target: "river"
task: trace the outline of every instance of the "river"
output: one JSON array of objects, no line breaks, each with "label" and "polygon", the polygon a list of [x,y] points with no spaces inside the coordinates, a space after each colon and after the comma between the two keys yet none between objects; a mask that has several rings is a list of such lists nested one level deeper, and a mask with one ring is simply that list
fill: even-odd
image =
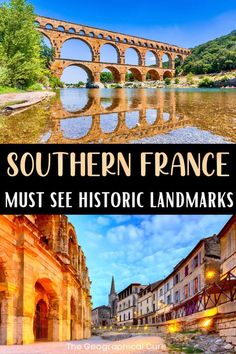
[{"label": "river", "polygon": [[193,143],[236,143],[236,89],[230,89],[89,89],[64,89],[57,92],[57,96],[25,111],[14,115],[6,116],[0,116],[0,143],[142,143],[178,143],[182,144]]}]

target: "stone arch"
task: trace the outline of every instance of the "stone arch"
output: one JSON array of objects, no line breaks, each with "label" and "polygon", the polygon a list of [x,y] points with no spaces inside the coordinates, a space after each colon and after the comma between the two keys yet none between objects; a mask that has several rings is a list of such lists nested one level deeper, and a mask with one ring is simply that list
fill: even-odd
[{"label": "stone arch", "polygon": [[[147,51],[145,57],[145,66],[152,66],[159,67],[159,59],[158,54],[153,50],[151,49]],[[149,64],[150,58],[149,56],[151,53],[154,57],[153,65],[151,65]]]},{"label": "stone arch", "polygon": [[75,67],[82,68],[80,69],[84,70],[87,75],[87,82],[89,83],[93,83],[94,81],[94,74],[92,70],[87,66],[83,64],[75,62],[74,63],[69,62],[67,66],[65,62],[65,64],[62,70],[58,76],[61,78],[65,72],[65,70],[69,68],[74,66]]},{"label": "stone arch", "polygon": [[95,37],[95,33],[93,32],[89,32],[89,37],[94,38]]},{"label": "stone arch", "polygon": [[157,70],[153,69],[151,69],[147,72],[146,79],[148,81],[156,81],[160,80],[160,76]]},{"label": "stone arch", "polygon": [[[91,59],[88,61],[93,61],[94,59],[94,50],[92,46],[89,41],[86,40],[86,39],[74,36],[69,37],[71,38],[66,38],[61,44],[60,52],[61,51],[62,53],[63,49],[63,46],[67,43],[71,41],[78,40],[76,41],[81,42],[87,45],[87,46],[90,51],[91,55]],[[65,58],[68,59],[78,59],[76,58]],[[79,58],[78,60],[80,60]]]},{"label": "stone arch", "polygon": [[113,62],[111,63],[118,64],[120,61],[120,52],[118,48],[115,44],[107,42],[105,42],[105,43],[101,45],[99,51],[100,61],[103,62],[112,62],[108,60],[109,61],[103,61],[101,60],[102,52],[103,47],[105,46],[109,47],[108,46],[115,50],[115,51],[117,58],[115,62]]},{"label": "stone arch", "polygon": [[134,78],[134,80],[138,81],[142,81],[142,74],[140,70],[136,68],[131,67],[130,69],[129,67],[129,71],[133,74]]},{"label": "stone arch", "polygon": [[114,80],[114,82],[119,83],[121,80],[121,74],[119,70],[117,70],[119,69],[113,66],[105,66],[107,67],[103,68],[108,70],[112,73]]},{"label": "stone arch", "polygon": [[51,23],[47,23],[45,26],[45,29],[49,29],[50,30],[54,29],[53,25]]},{"label": "stone arch", "polygon": [[54,46],[53,42],[51,38],[47,33],[46,31],[40,31],[40,32],[42,36],[43,37],[47,38],[51,45],[51,48],[54,48]]},{"label": "stone arch", "polygon": [[75,28],[71,27],[72,28],[69,28],[68,32],[73,34],[77,32],[76,31]]},{"label": "stone arch", "polygon": [[34,21],[34,25],[37,27],[40,27],[41,25],[39,21]]},{"label": "stone arch", "polygon": [[167,71],[169,70],[165,71],[163,75],[163,79],[168,78],[172,78],[173,76],[171,72],[172,71]]},{"label": "stone arch", "polygon": [[183,64],[184,60],[183,56],[181,54],[177,54],[175,57],[174,62],[175,60],[175,67],[180,66]]},{"label": "stone arch", "polygon": [[61,25],[60,24],[57,28],[57,30],[61,32],[65,32],[65,27]]},{"label": "stone arch", "polygon": [[47,278],[39,278],[35,283],[35,305],[33,326],[33,330],[35,341],[46,341],[48,340],[53,341],[57,341],[59,338],[59,300],[55,288],[55,286],[51,280]]},{"label": "stone arch", "polygon": [[[133,47],[130,47],[126,49],[125,52],[125,64],[132,65],[141,65],[141,54],[139,50],[137,48]],[[134,54],[134,52],[136,53],[137,63],[138,64],[136,64],[129,62],[127,61],[130,61],[126,59],[128,59],[127,56],[127,52],[130,51],[131,49]]]},{"label": "stone arch", "polygon": [[[162,67],[165,67],[167,69],[171,69],[172,67],[172,59],[170,54],[166,52],[164,52],[161,59],[162,61]],[[169,61],[165,61],[165,57],[167,60]]]},{"label": "stone arch", "polygon": [[85,36],[86,35],[85,31],[81,29],[79,32],[80,37],[81,36]]}]

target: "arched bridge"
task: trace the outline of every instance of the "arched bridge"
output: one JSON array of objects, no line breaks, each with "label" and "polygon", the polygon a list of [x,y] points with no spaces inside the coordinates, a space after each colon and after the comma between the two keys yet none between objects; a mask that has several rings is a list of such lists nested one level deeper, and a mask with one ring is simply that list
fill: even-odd
[{"label": "arched bridge", "polygon": [[[100,74],[105,68],[112,72],[115,82],[120,83],[125,82],[125,77],[127,72],[131,72],[136,80],[141,81],[146,81],[147,74],[151,80],[162,80],[167,77],[173,77],[175,72],[175,59],[178,58],[181,62],[190,54],[190,50],[173,45],[157,41],[106,30],[96,28],[45,17],[38,16],[36,19],[36,25],[39,31],[49,39],[55,52],[55,58],[51,68],[52,72],[58,77],[62,76],[64,69],[70,66],[78,66],[84,69],[87,73],[90,82],[100,82]],[[64,43],[72,39],[79,39],[86,43],[90,49],[92,61],[73,60],[61,57],[61,50]],[[101,62],[100,57],[101,49],[105,44],[109,44],[117,51],[117,63]],[[138,57],[138,65],[133,65],[127,64],[125,60],[126,51],[131,48],[134,49]],[[155,60],[155,65],[147,65],[146,60],[147,52],[151,52]],[[163,63],[163,56],[168,56],[168,69]]]}]

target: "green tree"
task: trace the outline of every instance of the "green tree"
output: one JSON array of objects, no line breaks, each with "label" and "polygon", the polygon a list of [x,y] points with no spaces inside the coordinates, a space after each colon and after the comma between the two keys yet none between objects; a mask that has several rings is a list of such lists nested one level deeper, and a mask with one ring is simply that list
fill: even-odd
[{"label": "green tree", "polygon": [[114,82],[114,78],[112,73],[110,72],[102,72],[100,78],[101,82],[104,83],[112,83]]},{"label": "green tree", "polygon": [[31,85],[37,81],[42,82],[45,74],[45,63],[42,57],[41,34],[37,31],[34,23],[35,21],[34,7],[25,0],[11,0],[7,3],[3,3],[0,9],[0,65],[1,69],[0,84],[15,87],[25,87]]},{"label": "green tree", "polygon": [[184,74],[187,74],[191,72],[194,74],[202,74],[217,73],[223,71],[227,71],[231,70],[236,69],[236,31],[234,31],[229,34],[218,38],[198,46],[192,49],[191,55],[187,57],[182,68]]},{"label": "green tree", "polygon": [[125,76],[126,83],[127,82],[133,82],[135,79],[134,75],[132,74],[134,73],[128,72],[127,72]]},{"label": "green tree", "polygon": [[55,55],[55,51],[54,48],[51,48],[46,45],[43,40],[43,37],[41,40],[41,58],[43,59],[45,66],[49,69],[50,69],[51,64],[54,59]]}]

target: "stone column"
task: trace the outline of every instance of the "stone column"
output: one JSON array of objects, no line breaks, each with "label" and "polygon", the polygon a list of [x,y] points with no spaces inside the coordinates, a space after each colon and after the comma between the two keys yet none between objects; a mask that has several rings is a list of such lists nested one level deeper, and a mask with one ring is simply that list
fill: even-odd
[{"label": "stone column", "polygon": [[146,72],[145,74],[143,73],[141,74],[142,78],[141,81],[144,82],[146,81]]},{"label": "stone column", "polygon": [[120,83],[124,83],[125,81],[126,73],[121,73],[120,76]]},{"label": "stone column", "polygon": [[141,56],[140,59],[140,64],[141,66],[145,66],[145,56]]},{"label": "stone column", "polygon": [[11,286],[10,287],[8,283],[8,290],[5,296],[1,301],[1,323],[0,344],[3,345],[10,345],[17,344],[16,341],[17,321],[16,310],[14,306],[14,296],[16,289],[17,288],[13,285]]}]

